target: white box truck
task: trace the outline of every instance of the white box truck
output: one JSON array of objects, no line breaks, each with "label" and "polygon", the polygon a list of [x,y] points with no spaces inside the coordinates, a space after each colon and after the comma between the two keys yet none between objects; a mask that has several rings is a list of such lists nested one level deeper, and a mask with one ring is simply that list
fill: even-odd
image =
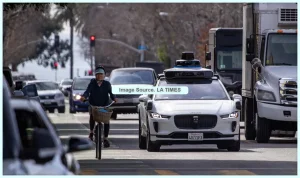
[{"label": "white box truck", "polygon": [[248,3],[243,5],[243,58],[242,81],[242,95],[243,99],[242,116],[245,121],[245,136],[247,140],[255,140],[259,143],[267,143],[270,139],[272,132],[279,132],[286,136],[295,136],[297,129],[297,28],[297,3]]},{"label": "white box truck", "polygon": [[208,52],[206,52],[205,60],[205,64],[206,68],[211,68],[218,76],[219,74],[220,79],[226,88],[230,96],[234,94],[241,94],[242,82],[242,37],[243,35],[242,28],[223,28],[211,28],[209,31],[209,37]]}]

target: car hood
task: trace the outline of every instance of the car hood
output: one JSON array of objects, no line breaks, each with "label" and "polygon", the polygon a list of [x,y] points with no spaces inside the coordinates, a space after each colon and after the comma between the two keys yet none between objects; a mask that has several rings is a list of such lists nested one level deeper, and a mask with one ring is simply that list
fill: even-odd
[{"label": "car hood", "polygon": [[177,114],[216,114],[220,115],[225,114],[229,114],[234,111],[233,110],[234,102],[231,100],[179,100],[181,101],[175,100],[176,101],[168,100],[164,100],[160,101],[154,101],[154,111],[155,111],[160,114],[172,115]]},{"label": "car hood", "polygon": [[53,95],[61,93],[61,91],[57,89],[58,90],[42,90],[38,91],[38,95]]},{"label": "car hood", "polygon": [[86,91],[84,90],[73,90],[73,94],[83,95],[82,94]]}]

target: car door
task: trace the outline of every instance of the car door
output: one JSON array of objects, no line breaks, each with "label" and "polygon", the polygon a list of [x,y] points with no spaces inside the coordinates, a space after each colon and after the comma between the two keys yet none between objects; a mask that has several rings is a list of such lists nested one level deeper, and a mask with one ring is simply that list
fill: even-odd
[{"label": "car door", "polygon": [[48,164],[45,164],[39,165],[39,170],[30,169],[31,166],[29,166],[30,172],[33,174],[48,174],[46,175],[55,174],[64,174],[68,172],[66,168],[62,163],[61,160],[61,156],[59,153],[61,148],[57,139],[59,139],[60,138],[56,138],[52,128],[50,128],[48,124],[44,121],[40,113],[33,109],[29,110],[25,108],[14,108],[14,109],[18,123],[19,130],[22,143],[25,149],[29,150],[34,149],[33,141],[32,138],[33,130],[36,129],[44,129],[50,132],[51,133],[51,137],[49,139],[45,140],[41,140],[38,144],[45,148],[49,148],[53,150],[56,150],[57,152],[56,156],[48,160],[46,160]]}]

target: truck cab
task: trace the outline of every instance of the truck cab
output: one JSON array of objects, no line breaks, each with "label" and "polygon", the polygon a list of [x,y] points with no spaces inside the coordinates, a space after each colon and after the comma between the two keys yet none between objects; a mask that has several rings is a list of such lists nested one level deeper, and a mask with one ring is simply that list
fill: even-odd
[{"label": "truck cab", "polygon": [[205,64],[206,68],[212,69],[220,78],[226,89],[231,96],[234,94],[241,94],[242,80],[242,37],[243,33],[242,28],[213,28],[209,30],[209,37],[208,52],[206,52],[205,60]]},{"label": "truck cab", "polygon": [[245,136],[247,140],[255,140],[259,143],[267,143],[272,135],[290,136],[294,137],[297,130],[297,28],[297,3],[255,3],[253,4],[245,4],[243,11],[244,15],[243,20],[243,84],[242,90],[243,102],[242,116],[245,121]]}]

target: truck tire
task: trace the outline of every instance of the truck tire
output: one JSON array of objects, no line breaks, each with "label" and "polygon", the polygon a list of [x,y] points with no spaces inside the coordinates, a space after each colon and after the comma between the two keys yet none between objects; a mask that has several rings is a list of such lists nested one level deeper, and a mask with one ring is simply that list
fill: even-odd
[{"label": "truck tire", "polygon": [[256,135],[256,139],[257,143],[268,143],[270,139],[271,133],[272,129],[271,131],[271,121],[269,120],[264,118],[260,118],[257,113],[257,124]]},{"label": "truck tire", "polygon": [[252,103],[250,99],[246,98],[245,100],[245,104],[243,108],[244,115],[243,113],[244,118],[245,132],[245,136],[246,140],[255,140],[256,136],[255,125],[253,123],[254,118],[253,111],[253,107]]}]

